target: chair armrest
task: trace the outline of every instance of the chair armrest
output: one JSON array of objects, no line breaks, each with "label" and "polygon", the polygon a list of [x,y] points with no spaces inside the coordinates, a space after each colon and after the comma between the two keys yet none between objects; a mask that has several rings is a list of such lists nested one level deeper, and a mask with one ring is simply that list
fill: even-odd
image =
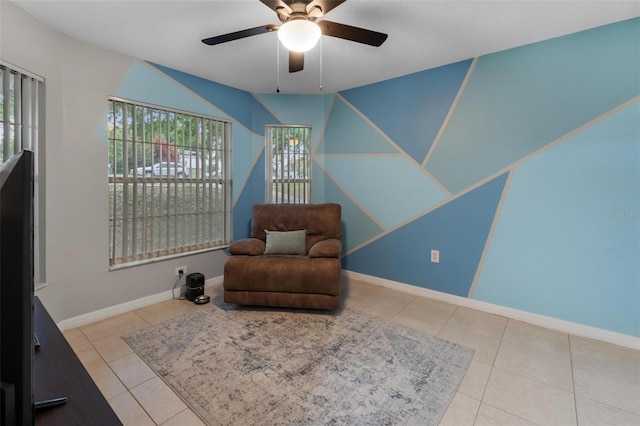
[{"label": "chair armrest", "polygon": [[314,258],[339,258],[341,254],[342,248],[341,241],[337,239],[327,239],[318,242],[311,247],[309,251],[309,257]]},{"label": "chair armrest", "polygon": [[253,256],[258,255],[263,255],[265,248],[265,242],[259,239],[255,238],[245,238],[233,242],[229,245],[228,250],[231,255],[249,255]]}]

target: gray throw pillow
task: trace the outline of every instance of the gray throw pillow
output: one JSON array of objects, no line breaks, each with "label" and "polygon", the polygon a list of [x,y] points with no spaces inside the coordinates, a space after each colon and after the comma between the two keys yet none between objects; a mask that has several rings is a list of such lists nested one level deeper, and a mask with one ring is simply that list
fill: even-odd
[{"label": "gray throw pillow", "polygon": [[288,231],[270,231],[265,229],[266,237],[266,247],[264,253],[265,255],[270,254],[300,255],[304,255],[306,252],[306,230]]}]

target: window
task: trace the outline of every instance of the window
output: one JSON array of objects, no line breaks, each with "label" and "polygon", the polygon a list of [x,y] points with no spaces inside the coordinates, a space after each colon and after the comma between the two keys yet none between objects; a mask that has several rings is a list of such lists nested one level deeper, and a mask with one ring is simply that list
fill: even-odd
[{"label": "window", "polygon": [[0,61],[0,164],[23,150],[29,150],[34,152],[35,163],[34,172],[35,177],[34,192],[34,275],[37,290],[45,283],[45,249],[44,238],[45,232],[44,199],[44,183],[39,179],[44,168],[43,158],[39,154],[43,143],[44,135],[40,133],[40,127],[44,122],[44,79],[7,62]]},{"label": "window", "polygon": [[230,141],[231,123],[208,117],[112,98],[109,102],[108,115],[109,160],[107,166],[109,177],[109,202],[110,267],[115,267],[170,256],[180,255],[227,245],[230,241],[231,217]]},{"label": "window", "polygon": [[266,199],[268,203],[311,203],[311,163],[310,158],[311,136],[311,126],[267,126],[266,137],[266,150],[267,190]]}]

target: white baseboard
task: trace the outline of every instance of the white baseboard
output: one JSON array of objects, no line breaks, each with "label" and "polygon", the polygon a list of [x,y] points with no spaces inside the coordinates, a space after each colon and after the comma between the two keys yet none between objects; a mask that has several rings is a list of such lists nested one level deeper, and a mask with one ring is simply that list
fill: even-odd
[{"label": "white baseboard", "polygon": [[[64,320],[57,324],[59,329],[63,331],[86,325],[98,321],[114,316],[162,302],[173,298],[173,291],[169,290],[164,292],[152,295],[95,311],[84,314]],[[205,288],[222,286],[223,281],[223,277],[219,276],[205,280]]]},{"label": "white baseboard", "polygon": [[[418,296],[425,297],[493,314],[581,337],[597,340],[636,350],[640,350],[640,338],[585,325],[541,315],[445,293],[351,271],[343,270],[342,272],[345,277],[404,292]],[[173,297],[172,289],[164,292],[152,295],[95,311],[61,321],[57,326],[63,331],[78,327],[124,313],[169,300]],[[205,280],[205,288],[222,286],[223,281],[223,275]]]},{"label": "white baseboard", "polygon": [[369,283],[419,296],[441,301],[501,316],[577,336],[596,340],[640,351],[640,338],[568,321],[506,307],[485,302],[440,292],[355,272],[343,270],[343,275],[348,278]]}]

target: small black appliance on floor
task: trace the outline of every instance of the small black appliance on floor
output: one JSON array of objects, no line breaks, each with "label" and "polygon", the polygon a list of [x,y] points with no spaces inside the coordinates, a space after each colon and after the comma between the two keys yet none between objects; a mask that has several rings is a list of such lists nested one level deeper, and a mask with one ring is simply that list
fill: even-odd
[{"label": "small black appliance on floor", "polygon": [[187,275],[186,280],[186,292],[185,296],[187,300],[192,301],[197,297],[204,294],[204,275],[200,273],[192,273]]}]

